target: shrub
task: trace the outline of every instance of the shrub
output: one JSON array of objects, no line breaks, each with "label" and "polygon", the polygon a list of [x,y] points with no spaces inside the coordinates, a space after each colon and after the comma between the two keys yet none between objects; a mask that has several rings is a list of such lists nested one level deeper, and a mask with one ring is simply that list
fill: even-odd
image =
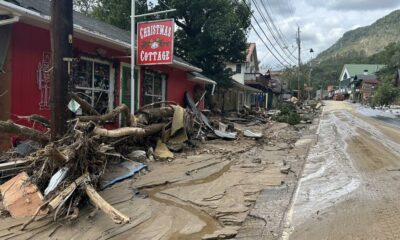
[{"label": "shrub", "polygon": [[299,123],[301,119],[299,114],[297,113],[296,108],[297,107],[292,104],[284,103],[279,107],[280,113],[274,117],[274,119],[275,121],[287,123],[291,125],[295,125]]}]

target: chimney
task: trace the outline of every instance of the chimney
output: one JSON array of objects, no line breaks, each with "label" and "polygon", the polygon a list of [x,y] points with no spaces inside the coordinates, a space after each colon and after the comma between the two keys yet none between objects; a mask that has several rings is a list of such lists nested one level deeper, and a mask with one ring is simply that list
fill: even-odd
[{"label": "chimney", "polygon": [[366,75],[368,75],[368,71],[369,70],[365,69],[363,74]]}]

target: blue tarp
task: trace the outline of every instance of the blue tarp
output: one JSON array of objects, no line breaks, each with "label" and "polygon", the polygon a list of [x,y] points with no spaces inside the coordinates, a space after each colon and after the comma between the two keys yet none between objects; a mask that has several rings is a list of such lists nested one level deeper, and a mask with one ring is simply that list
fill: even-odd
[{"label": "blue tarp", "polygon": [[101,189],[104,189],[113,185],[118,182],[122,181],[133,176],[142,170],[147,168],[147,165],[140,163],[132,161],[125,161],[118,164],[108,166],[108,168],[104,175],[102,176],[101,183]]}]

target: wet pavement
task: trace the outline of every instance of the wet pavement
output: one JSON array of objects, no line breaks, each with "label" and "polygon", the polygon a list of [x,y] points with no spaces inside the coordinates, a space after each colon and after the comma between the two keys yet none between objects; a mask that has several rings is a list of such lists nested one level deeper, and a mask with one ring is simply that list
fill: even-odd
[{"label": "wet pavement", "polygon": [[299,185],[294,195],[292,205],[287,215],[283,239],[309,240],[317,239],[400,239],[400,207],[399,203],[400,195],[400,129],[382,119],[378,119],[360,114],[354,105],[348,103],[327,101],[320,124],[318,142],[311,150],[307,159]]}]

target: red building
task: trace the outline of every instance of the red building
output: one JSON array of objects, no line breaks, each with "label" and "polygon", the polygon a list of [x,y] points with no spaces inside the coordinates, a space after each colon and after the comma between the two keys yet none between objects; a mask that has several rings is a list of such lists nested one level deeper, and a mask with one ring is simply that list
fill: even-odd
[{"label": "red building", "polygon": [[[20,124],[29,125],[29,123],[19,117],[34,114],[49,116],[50,111],[49,96],[49,84],[51,84],[51,57],[49,0],[12,0],[8,1],[0,1],[0,120],[11,119]],[[73,64],[73,74],[72,79],[75,90],[100,112],[105,113],[123,102],[131,108],[130,49],[130,33],[100,21],[88,17],[74,11],[74,58],[78,60]],[[143,105],[164,100],[174,101],[183,106],[185,90],[190,92],[195,98],[203,93],[206,84],[215,84],[215,82],[200,74],[202,70],[175,56],[174,55],[173,64],[169,65],[135,67],[136,110]],[[9,137],[0,135],[0,146],[9,145]]]}]

